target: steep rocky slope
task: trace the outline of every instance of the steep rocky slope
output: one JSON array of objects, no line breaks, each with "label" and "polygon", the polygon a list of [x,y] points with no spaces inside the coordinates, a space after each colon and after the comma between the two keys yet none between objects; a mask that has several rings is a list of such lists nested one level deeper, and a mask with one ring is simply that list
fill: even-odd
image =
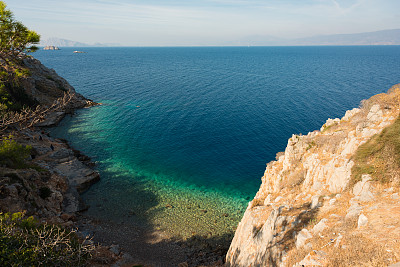
[{"label": "steep rocky slope", "polygon": [[[46,112],[28,112],[19,119],[13,120],[19,114],[13,113],[2,118],[0,122],[0,133],[3,139],[9,137],[24,146],[30,146],[30,156],[24,165],[17,168],[11,168],[6,164],[0,165],[0,212],[15,212],[24,210],[28,213],[44,218],[62,222],[62,218],[68,220],[75,212],[82,209],[83,205],[80,201],[79,194],[91,184],[99,180],[99,174],[91,168],[87,157],[70,148],[66,142],[49,137],[42,127],[56,125],[67,113],[73,113],[75,109],[96,105],[93,102],[76,93],[73,87],[53,70],[46,67],[34,58],[25,58],[23,62],[21,68],[28,70],[29,75],[19,78],[17,85],[19,89],[23,89],[24,93],[42,107]],[[62,104],[52,105],[66,94],[69,98]],[[34,127],[25,127],[32,124]],[[13,91],[16,88],[8,88]],[[46,109],[52,106],[55,108]]]},{"label": "steep rocky slope", "polygon": [[[392,87],[387,94],[381,94],[361,103],[361,107],[346,112],[342,119],[328,119],[321,129],[304,136],[294,135],[289,140],[285,153],[278,153],[277,160],[269,163],[262,178],[262,184],[254,199],[250,202],[244,216],[239,224],[226,258],[227,266],[384,266],[400,261],[400,224],[399,171],[396,164],[387,164],[388,161],[398,162],[399,158],[391,157],[396,153],[389,149],[387,160],[382,154],[370,159],[374,166],[380,163],[381,167],[363,169],[355,159],[360,147],[373,137],[379,136],[383,129],[399,122],[400,85]],[[390,177],[385,180],[379,180],[379,173],[390,167]]]},{"label": "steep rocky slope", "polygon": [[90,103],[90,101],[86,99],[81,95],[76,93],[75,89],[63,78],[58,75],[54,70],[46,67],[38,60],[34,58],[28,57],[23,60],[23,67],[29,69],[29,75],[23,78],[20,83],[24,89],[24,91],[41,105],[47,106],[52,104],[56,100],[61,97],[67,92],[72,93],[76,95],[76,99],[73,108],[80,108],[84,107]]}]

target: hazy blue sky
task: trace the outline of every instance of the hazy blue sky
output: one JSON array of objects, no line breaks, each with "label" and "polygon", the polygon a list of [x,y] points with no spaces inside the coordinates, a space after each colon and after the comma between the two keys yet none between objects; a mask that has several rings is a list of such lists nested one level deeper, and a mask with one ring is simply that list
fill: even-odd
[{"label": "hazy blue sky", "polygon": [[262,35],[270,35],[284,38],[305,37],[322,34],[353,33],[400,28],[400,20],[398,15],[400,10],[400,0],[242,0],[83,0],[5,0],[6,4],[14,13],[17,19],[21,21],[30,28],[40,33],[44,39],[51,37],[56,37],[88,43],[100,42],[105,43],[117,43],[134,46],[151,45],[217,45],[232,41],[245,39],[249,36]]}]

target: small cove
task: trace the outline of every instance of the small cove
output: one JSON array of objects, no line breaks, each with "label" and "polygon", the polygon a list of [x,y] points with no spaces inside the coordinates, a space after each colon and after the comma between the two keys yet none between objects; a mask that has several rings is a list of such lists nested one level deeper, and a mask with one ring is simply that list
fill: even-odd
[{"label": "small cove", "polygon": [[342,117],[346,110],[357,106],[361,100],[386,90],[398,81],[400,47],[308,47],[202,48],[87,48],[87,54],[73,55],[70,47],[59,51],[39,51],[35,56],[70,82],[79,92],[103,105],[78,111],[76,115],[65,119],[57,128],[50,130],[53,136],[65,138],[75,147],[91,157],[97,164],[102,180],[82,196],[90,208],[86,214],[92,217],[129,225],[147,223],[156,229],[164,230],[173,235],[187,238],[193,235],[211,236],[229,234],[235,229],[248,203],[257,192],[266,163],[274,159],[276,153],[284,149],[288,138],[294,133],[305,133],[319,128],[327,118]]}]

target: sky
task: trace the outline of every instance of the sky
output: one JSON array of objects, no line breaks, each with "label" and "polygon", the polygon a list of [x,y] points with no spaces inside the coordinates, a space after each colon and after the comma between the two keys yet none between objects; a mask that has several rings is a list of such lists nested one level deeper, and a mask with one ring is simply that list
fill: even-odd
[{"label": "sky", "polygon": [[168,46],[227,45],[240,41],[263,36],[291,39],[319,35],[357,33],[400,28],[398,13],[400,9],[400,0],[211,0],[61,0],[3,0],[14,14],[16,19],[23,22],[29,28],[38,32],[44,39],[55,37],[91,44],[98,43],[117,43],[124,46]]}]

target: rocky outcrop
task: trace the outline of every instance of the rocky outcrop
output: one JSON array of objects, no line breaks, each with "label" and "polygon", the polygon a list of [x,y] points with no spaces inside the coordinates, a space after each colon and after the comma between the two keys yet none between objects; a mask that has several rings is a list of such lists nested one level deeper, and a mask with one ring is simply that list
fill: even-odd
[{"label": "rocky outcrop", "polygon": [[29,70],[29,75],[20,79],[21,86],[26,94],[42,106],[48,107],[54,104],[54,102],[61,98],[66,94],[72,95],[72,98],[65,107],[61,110],[47,114],[46,120],[36,125],[41,127],[48,126],[54,126],[67,114],[73,113],[77,109],[93,106],[98,104],[87,99],[80,94],[76,93],[75,89],[63,78],[58,75],[54,70],[48,68],[42,64],[36,59],[28,57],[23,60],[23,66]]},{"label": "rocky outcrop", "polygon": [[[44,132],[40,132],[28,130],[18,132],[14,132],[14,138],[18,143],[32,146],[31,159],[27,160],[27,167],[22,169],[12,169],[5,167],[0,167],[0,210],[3,212],[12,212],[25,211],[31,215],[35,215],[42,218],[53,218],[58,217],[57,221],[64,217],[60,216],[65,213],[70,215],[86,208],[79,195],[91,185],[99,180],[99,174],[90,167],[90,162],[77,151],[72,150],[66,143],[60,140],[51,138]],[[83,161],[79,161],[79,156]]]},{"label": "rocky outcrop", "polygon": [[56,46],[46,46],[42,49],[45,50],[60,50],[60,48]]},{"label": "rocky outcrop", "polygon": [[[312,132],[304,136],[294,135],[289,139],[285,152],[274,161],[269,163],[262,178],[262,184],[254,199],[250,202],[242,220],[239,224],[226,257],[227,266],[290,266],[296,263],[305,266],[313,265],[324,266],[329,263],[330,252],[315,246],[329,230],[339,227],[343,233],[357,234],[355,228],[341,228],[337,225],[347,225],[349,221],[358,220],[359,232],[369,224],[368,215],[361,213],[376,200],[382,186],[373,186],[373,177],[366,176],[354,186],[352,179],[353,155],[361,145],[393,123],[399,114],[400,96],[399,86],[395,86],[386,94],[381,94],[363,102],[361,107],[346,112],[342,119],[328,119],[319,131]],[[333,240],[339,240],[337,234],[332,232]],[[386,199],[380,199],[383,205],[389,205]],[[303,258],[294,261],[301,253]],[[393,263],[398,255],[393,257]]]},{"label": "rocky outcrop", "polygon": [[54,101],[63,96],[65,92],[75,93],[75,89],[64,79],[58,75],[53,69],[50,69],[40,63],[40,61],[36,59],[27,57],[23,61],[23,66],[29,69],[30,74],[25,78],[21,82],[24,89],[26,93],[42,105],[51,105]]},{"label": "rocky outcrop", "polygon": [[[3,127],[2,136],[12,135],[14,140],[23,145],[32,147],[30,159],[27,159],[26,166],[22,169],[10,169],[0,165],[0,211],[7,212],[27,211],[28,214],[33,214],[43,218],[58,218],[57,220],[65,219],[69,220],[71,216],[60,216],[65,213],[70,215],[86,208],[82,202],[79,195],[91,185],[99,180],[99,174],[91,168],[92,164],[89,158],[74,150],[63,140],[51,138],[41,127],[55,126],[66,114],[72,114],[76,109],[95,105],[97,104],[76,93],[74,88],[64,79],[58,75],[55,71],[44,66],[36,59],[27,57],[23,61],[23,66],[29,70],[27,77],[21,78],[19,82],[25,93],[46,110],[46,107],[52,107],[57,102],[64,101],[62,105],[55,105],[55,108],[50,108],[34,127],[19,127],[17,122],[10,127]],[[61,100],[65,95],[69,96],[67,101]]]}]

